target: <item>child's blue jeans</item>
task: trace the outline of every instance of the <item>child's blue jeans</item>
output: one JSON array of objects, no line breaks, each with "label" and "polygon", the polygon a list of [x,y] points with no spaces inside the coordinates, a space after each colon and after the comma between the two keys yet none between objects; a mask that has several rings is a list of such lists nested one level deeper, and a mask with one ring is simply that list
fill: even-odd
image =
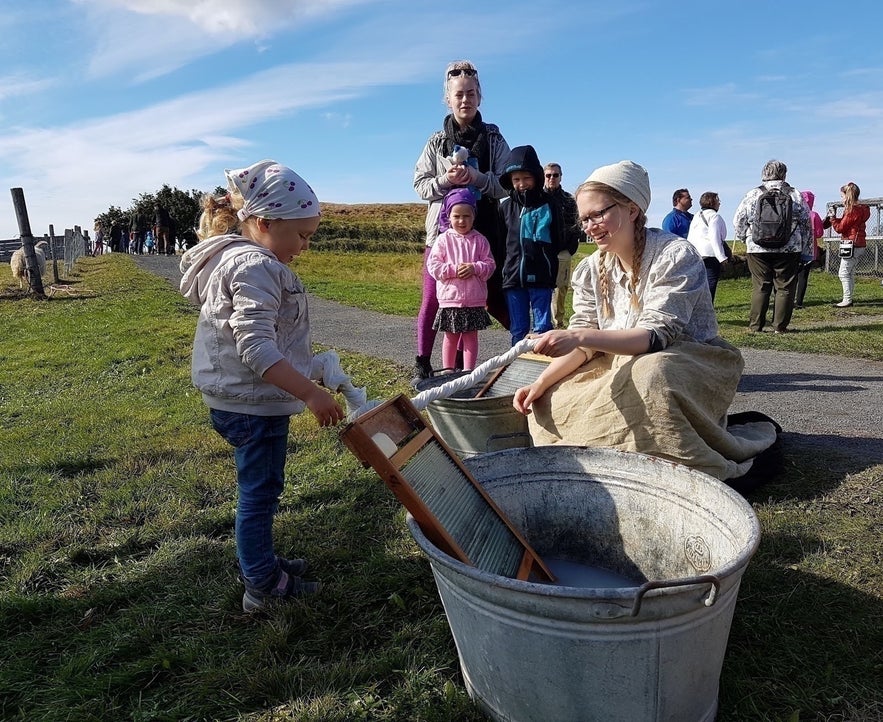
[{"label": "child's blue jeans", "polygon": [[264,590],[276,581],[277,565],[272,536],[272,523],[283,488],[290,416],[260,416],[210,409],[210,416],[213,427],[233,447],[237,472],[238,498],[235,525],[235,537],[240,570],[247,585]]},{"label": "child's blue jeans", "polygon": [[553,323],[551,308],[552,288],[544,288],[530,287],[528,288],[515,288],[505,289],[505,295],[509,312],[511,342],[513,346],[526,337],[531,328],[531,311],[533,311],[533,333],[543,333],[552,329]]}]

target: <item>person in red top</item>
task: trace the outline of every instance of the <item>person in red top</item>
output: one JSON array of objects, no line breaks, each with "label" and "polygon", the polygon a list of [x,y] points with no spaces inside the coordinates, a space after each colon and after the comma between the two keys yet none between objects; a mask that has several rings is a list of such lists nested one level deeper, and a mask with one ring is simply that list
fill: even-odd
[{"label": "person in red top", "polygon": [[836,209],[830,209],[824,223],[824,228],[831,227],[841,236],[841,246],[839,276],[843,289],[843,300],[832,305],[841,308],[853,306],[854,277],[856,264],[865,253],[866,241],[866,223],[870,216],[870,208],[866,205],[858,203],[861,189],[854,183],[850,182],[840,188],[842,200],[844,204],[844,215],[840,218],[836,218]]}]

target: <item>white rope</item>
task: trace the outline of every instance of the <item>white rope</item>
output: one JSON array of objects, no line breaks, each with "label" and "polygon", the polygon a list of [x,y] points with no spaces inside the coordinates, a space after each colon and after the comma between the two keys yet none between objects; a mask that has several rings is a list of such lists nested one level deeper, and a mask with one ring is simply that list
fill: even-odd
[{"label": "white rope", "polygon": [[522,354],[533,350],[540,339],[523,339],[505,353],[485,361],[468,374],[464,375],[433,388],[423,391],[410,400],[418,410],[424,410],[432,401],[448,398],[458,392],[472,387],[481,381],[493,371],[509,364],[516,358]]},{"label": "white rope", "polygon": [[[468,374],[464,375],[435,387],[421,392],[410,400],[418,410],[424,410],[432,401],[448,398],[458,392],[472,387],[481,381],[491,372],[509,364],[522,354],[532,351],[540,340],[535,338],[526,338],[521,341],[504,353],[485,361]],[[372,400],[348,415],[350,421],[383,403],[379,400]]]}]

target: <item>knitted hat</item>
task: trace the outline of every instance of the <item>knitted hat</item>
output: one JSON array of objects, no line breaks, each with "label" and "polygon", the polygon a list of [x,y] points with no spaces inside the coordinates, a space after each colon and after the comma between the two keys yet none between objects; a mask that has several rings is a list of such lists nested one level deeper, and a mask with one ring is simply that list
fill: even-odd
[{"label": "knitted hat", "polygon": [[237,214],[241,222],[251,216],[270,219],[312,218],[320,215],[319,201],[309,185],[297,174],[289,168],[271,160],[264,160],[242,169],[225,171],[230,190],[239,190],[244,200],[244,205]]},{"label": "knitted hat", "polygon": [[641,166],[628,159],[617,163],[597,168],[586,180],[606,185],[620,192],[637,205],[643,212],[647,211],[651,198],[651,193],[647,171]]}]

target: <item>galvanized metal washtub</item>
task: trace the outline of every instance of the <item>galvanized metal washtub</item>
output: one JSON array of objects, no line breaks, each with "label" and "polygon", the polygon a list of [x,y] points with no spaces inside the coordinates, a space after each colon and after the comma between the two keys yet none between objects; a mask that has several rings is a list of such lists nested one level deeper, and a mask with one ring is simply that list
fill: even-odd
[{"label": "galvanized metal washtub", "polygon": [[[463,459],[478,454],[513,448],[523,448],[533,446],[526,417],[515,410],[512,404],[515,391],[537,378],[548,362],[522,356],[516,359],[489,382],[485,380],[450,397],[429,402],[426,409],[431,425],[446,443]],[[419,392],[442,385],[467,373],[466,371],[432,377],[419,382],[416,387]]]},{"label": "galvanized metal washtub", "polygon": [[751,506],[733,490],[712,477],[657,458],[606,449],[552,446],[509,450],[475,456],[463,462],[542,557],[562,558],[607,569],[634,580],[634,586],[610,589],[578,588],[519,581],[483,572],[454,560],[430,543],[411,516],[407,522],[418,545],[428,557],[458,651],[467,691],[495,720],[520,722],[571,720],[638,721],[642,720],[711,721],[716,717],[720,674],[741,577],[760,540],[759,524]]}]

